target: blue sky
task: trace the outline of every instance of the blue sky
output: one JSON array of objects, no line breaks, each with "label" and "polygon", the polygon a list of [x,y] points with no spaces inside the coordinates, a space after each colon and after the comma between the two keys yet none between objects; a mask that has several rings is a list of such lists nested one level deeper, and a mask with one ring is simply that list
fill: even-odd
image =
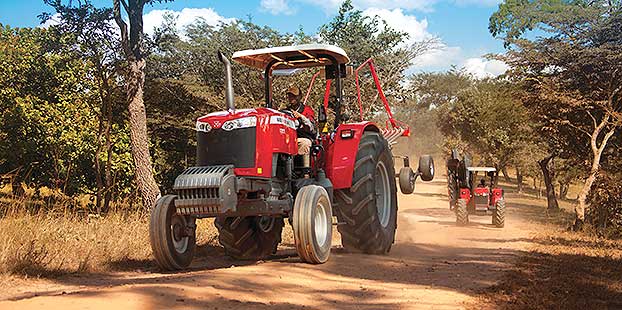
[{"label": "blue sky", "polygon": [[[378,15],[386,19],[391,26],[410,33],[413,41],[432,36],[438,37],[443,43],[442,50],[420,57],[412,67],[411,71],[435,71],[447,69],[452,65],[465,68],[470,72],[478,76],[497,75],[505,69],[503,64],[481,58],[485,54],[503,52],[502,42],[491,37],[487,29],[489,16],[496,10],[500,0],[353,0],[355,7],[362,10],[368,15]],[[146,28],[159,24],[164,10],[174,11],[179,17],[179,23],[189,22],[200,16],[214,23],[232,18],[247,19],[250,15],[255,23],[272,27],[282,32],[295,32],[301,25],[307,34],[315,33],[319,26],[330,20],[336,13],[341,0],[280,0],[224,1],[177,0],[173,2],[147,6],[145,10],[145,22]],[[38,15],[42,12],[52,12],[41,0],[24,0],[20,1],[2,0],[0,4],[0,23],[6,24],[16,27],[33,27],[39,25]],[[95,6],[111,6],[113,0],[93,0]]]}]

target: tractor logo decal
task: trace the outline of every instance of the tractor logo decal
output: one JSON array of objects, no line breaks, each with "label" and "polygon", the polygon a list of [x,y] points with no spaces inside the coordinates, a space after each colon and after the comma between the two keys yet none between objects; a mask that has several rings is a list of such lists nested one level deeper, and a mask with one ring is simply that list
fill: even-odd
[{"label": "tractor logo decal", "polygon": [[296,129],[296,124],[291,120],[282,116],[276,115],[274,115],[270,117],[270,124],[279,124],[284,125],[293,129]]},{"label": "tractor logo decal", "polygon": [[223,124],[219,121],[213,121],[213,124],[214,128],[220,128],[222,125]]}]

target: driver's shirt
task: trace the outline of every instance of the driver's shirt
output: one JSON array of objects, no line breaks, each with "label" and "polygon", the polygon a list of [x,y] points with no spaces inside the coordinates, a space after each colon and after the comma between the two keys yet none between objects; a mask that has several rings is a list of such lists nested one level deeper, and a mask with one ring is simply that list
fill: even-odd
[{"label": "driver's shirt", "polygon": [[307,124],[301,120],[299,120],[300,126],[297,131],[299,137],[311,139],[315,139],[315,114],[313,110],[309,106],[301,104],[296,111],[304,116],[311,122],[313,126],[311,127]]}]

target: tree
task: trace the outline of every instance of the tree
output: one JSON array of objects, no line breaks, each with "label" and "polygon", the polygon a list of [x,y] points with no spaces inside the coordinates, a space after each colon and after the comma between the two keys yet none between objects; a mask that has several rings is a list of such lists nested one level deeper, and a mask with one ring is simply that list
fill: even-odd
[{"label": "tree", "polygon": [[[100,105],[92,107],[98,118],[97,142],[94,157],[94,164],[97,187],[95,204],[98,213],[105,212],[109,209],[114,190],[112,164],[114,142],[112,137],[113,113],[115,109],[115,98],[117,94],[120,69],[120,55],[116,49],[119,43],[119,38],[111,23],[114,17],[111,8],[96,8],[88,1],[80,2],[73,6],[71,1],[66,6],[59,0],[44,0],[48,5],[52,6],[60,16],[58,25],[50,26],[71,40],[72,44],[63,44],[58,47],[59,52],[70,54],[89,63],[92,77],[96,87],[91,90],[97,94]],[[51,14],[44,13],[40,16],[44,21],[50,18]]]},{"label": "tree", "polygon": [[[149,141],[147,131],[147,120],[143,98],[143,92],[145,77],[146,54],[143,30],[143,10],[145,5],[157,2],[154,0],[113,0],[113,10],[114,18],[120,30],[121,46],[127,62],[126,89],[129,117],[131,144],[131,151],[134,161],[136,182],[142,198],[143,208],[149,209],[160,195],[160,191],[154,177],[149,147]],[[129,21],[129,27],[122,17],[121,4],[127,14]]]},{"label": "tree", "polygon": [[[370,58],[374,58],[378,73],[381,78],[382,86],[386,96],[401,100],[404,95],[404,90],[400,82],[404,80],[406,71],[412,64],[415,58],[440,46],[438,38],[431,37],[421,41],[407,44],[408,34],[391,28],[384,20],[377,16],[371,17],[365,16],[361,10],[354,9],[351,0],[346,0],[342,4],[337,15],[329,22],[320,27],[318,34],[322,42],[339,46],[345,50],[355,68]],[[361,92],[363,97],[362,101],[368,111],[368,117],[373,116],[379,106],[374,104],[379,98],[368,70],[361,72]],[[347,98],[356,98],[356,92],[353,85],[345,85],[345,93]],[[354,105],[354,99],[347,104]],[[352,105],[352,109],[359,110]]]},{"label": "tree", "polygon": [[0,90],[0,157],[6,160],[0,164],[0,171],[21,170],[14,182],[18,183],[23,181],[36,186],[47,186],[71,195],[90,187],[93,181],[91,177],[92,157],[97,131],[93,121],[96,117],[92,111],[92,102],[96,101],[91,90],[96,87],[89,78],[90,65],[71,54],[59,53],[56,48],[60,45],[73,42],[53,29],[45,29],[13,28],[0,26],[0,85],[4,85]]},{"label": "tree", "polygon": [[[551,0],[513,1],[508,0],[500,5],[499,9],[490,19],[490,30],[493,35],[504,38],[506,44],[510,49],[507,56],[502,58],[512,66],[512,75],[521,80],[526,94],[523,101],[542,125],[541,131],[547,133],[552,151],[566,158],[574,157],[584,159],[586,173],[575,210],[576,218],[574,227],[580,229],[584,221],[588,195],[600,169],[602,155],[609,146],[609,141],[622,126],[621,108],[622,80],[622,56],[619,52],[622,42],[622,25],[621,6],[619,1],[558,1]],[[537,28],[547,35],[530,40],[523,37],[525,32]]]}]

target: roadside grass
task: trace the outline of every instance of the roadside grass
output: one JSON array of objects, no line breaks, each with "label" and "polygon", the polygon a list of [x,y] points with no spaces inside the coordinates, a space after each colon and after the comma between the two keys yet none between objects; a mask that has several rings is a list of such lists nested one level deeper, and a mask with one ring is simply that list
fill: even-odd
[{"label": "roadside grass", "polygon": [[[13,201],[8,205],[5,199],[0,206],[3,215],[0,218],[0,277],[14,276],[52,278],[66,274],[104,272],[135,269],[150,269],[154,267],[149,240],[149,215],[115,209],[104,216],[89,215],[85,213],[68,211],[60,204],[39,212],[26,211],[27,200]],[[217,244],[217,232],[212,220],[202,220],[198,222],[197,239],[198,245]]]},{"label": "roadside grass", "polygon": [[[531,244],[527,251],[520,255],[515,265],[506,272],[499,283],[479,293],[475,303],[467,305],[468,309],[622,309],[622,240],[611,240],[600,237],[588,227],[581,233],[567,231],[573,217],[573,201],[560,201],[561,210],[556,214],[546,214],[546,198],[539,199],[532,193],[526,194],[511,194],[512,203],[521,206],[521,216],[531,220],[536,226],[530,240]],[[515,184],[502,184],[511,190],[515,190]]]}]

